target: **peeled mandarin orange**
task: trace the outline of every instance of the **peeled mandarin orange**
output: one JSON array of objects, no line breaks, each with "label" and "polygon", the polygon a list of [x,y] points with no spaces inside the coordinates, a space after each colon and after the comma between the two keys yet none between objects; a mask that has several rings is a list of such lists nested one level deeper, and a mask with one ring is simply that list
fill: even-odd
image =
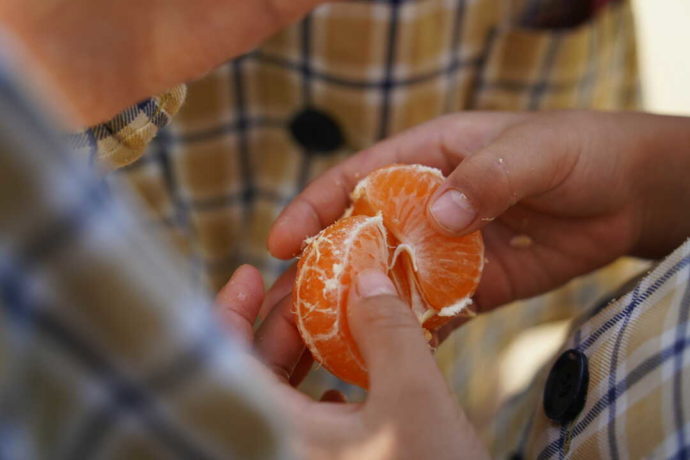
[{"label": "peeled mandarin orange", "polygon": [[346,318],[347,300],[351,284],[360,271],[371,268],[385,272],[393,281],[401,298],[408,303],[424,329],[433,331],[455,316],[472,314],[470,298],[478,285],[483,265],[483,243],[479,231],[460,237],[453,237],[441,234],[430,223],[425,211],[429,200],[444,179],[439,170],[418,165],[393,165],[372,172],[357,185],[352,195],[353,204],[344,217],[308,240],[299,262],[293,297],[298,329],[315,359],[331,372],[343,380],[366,388],[368,384],[366,368],[349,330]]}]

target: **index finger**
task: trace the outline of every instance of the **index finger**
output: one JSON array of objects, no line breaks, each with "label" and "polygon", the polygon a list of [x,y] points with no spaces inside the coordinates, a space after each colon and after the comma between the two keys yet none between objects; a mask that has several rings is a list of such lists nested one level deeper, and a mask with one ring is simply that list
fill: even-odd
[{"label": "index finger", "polygon": [[268,249],[275,257],[286,259],[297,256],[306,237],[314,235],[340,217],[350,203],[350,193],[358,182],[370,172],[384,166],[397,163],[408,164],[418,163],[441,169],[447,176],[464,157],[480,149],[508,124],[514,122],[519,115],[507,113],[476,112],[445,116],[418,126],[377,144],[357,154],[318,177],[287,206],[273,224],[268,238]]}]

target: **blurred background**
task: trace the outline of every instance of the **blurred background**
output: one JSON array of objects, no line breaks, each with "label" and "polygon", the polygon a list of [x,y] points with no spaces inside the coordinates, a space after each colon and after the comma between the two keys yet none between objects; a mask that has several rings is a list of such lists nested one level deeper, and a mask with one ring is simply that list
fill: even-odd
[{"label": "blurred background", "polygon": [[686,51],[690,41],[690,0],[634,0],[639,40],[640,56],[645,103],[648,109],[655,112],[690,115],[690,54]]},{"label": "blurred background", "polygon": [[[665,114],[690,115],[690,54],[687,50],[690,43],[690,0],[633,0],[635,9],[638,33],[642,86],[645,108],[650,111]],[[516,339],[501,357],[501,399],[508,398],[526,386],[540,367],[552,357],[555,350],[559,348],[566,336],[569,321],[535,327],[524,332]]]}]

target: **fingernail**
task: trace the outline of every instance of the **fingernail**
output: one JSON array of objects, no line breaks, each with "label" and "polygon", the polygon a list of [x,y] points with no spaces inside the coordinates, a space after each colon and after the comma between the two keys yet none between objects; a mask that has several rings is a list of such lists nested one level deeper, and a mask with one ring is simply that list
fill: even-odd
[{"label": "fingernail", "polygon": [[469,201],[465,194],[456,190],[448,190],[439,197],[431,207],[430,211],[433,217],[441,227],[451,232],[456,233],[462,230],[470,224],[476,218],[476,212]]},{"label": "fingernail", "polygon": [[391,280],[383,273],[377,270],[367,269],[359,274],[357,280],[357,292],[359,296],[363,298],[381,295],[397,295],[395,287]]}]

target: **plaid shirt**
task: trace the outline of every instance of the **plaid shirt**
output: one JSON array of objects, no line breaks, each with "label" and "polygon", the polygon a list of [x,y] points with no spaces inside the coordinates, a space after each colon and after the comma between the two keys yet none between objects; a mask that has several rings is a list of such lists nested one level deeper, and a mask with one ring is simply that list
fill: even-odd
[{"label": "plaid shirt", "polygon": [[[77,143],[81,148],[97,145],[105,162],[122,168],[119,175],[133,186],[151,209],[151,217],[196,265],[209,286],[219,288],[240,263],[251,263],[262,269],[269,281],[285,268],[285,264],[269,257],[264,247],[269,225],[288,201],[315,175],[380,139],[443,114],[468,109],[509,110],[573,108],[621,109],[638,107],[638,87],[632,17],[627,2],[615,2],[574,28],[542,28],[542,22],[571,24],[568,7],[561,12],[556,6],[573,3],[560,0],[376,0],[338,2],[321,6],[300,23],[281,32],[256,49],[188,86],[187,101],[168,129],[164,130],[143,156],[143,147],[179,104],[184,94],[179,88],[157,100],[145,101],[111,122],[88,131]],[[331,121],[335,125],[323,140],[314,131]],[[318,120],[299,118],[306,108],[316,110]],[[294,131],[306,131],[300,139]]]},{"label": "plaid shirt", "polygon": [[207,297],[193,283],[183,261],[153,236],[115,189],[110,190],[102,178],[79,163],[25,101],[0,67],[0,310],[0,459],[77,458],[284,458],[286,452],[267,389],[253,372],[247,353],[217,330]]},{"label": "plaid shirt", "polygon": [[[150,222],[190,260],[200,278],[214,290],[221,286],[240,263],[250,263],[262,269],[269,282],[287,265],[268,256],[265,246],[269,226],[285,204],[315,175],[381,138],[448,112],[469,109],[495,109],[510,110],[572,108],[622,109],[638,107],[638,91],[634,36],[630,6],[627,1],[611,2],[586,18],[580,12],[573,20],[571,3],[558,0],[436,0],[414,1],[343,1],[321,6],[306,19],[271,38],[259,48],[227,64],[202,79],[188,85],[186,101],[168,129],[163,130],[144,154],[143,147],[179,104],[184,92],[180,89],[137,105],[113,121],[89,131],[74,143],[89,151],[109,149],[101,158],[112,166],[122,166],[114,176],[129,183],[148,208]],[[536,323],[573,316],[596,299],[591,292],[607,292],[640,269],[631,262],[620,262],[594,278],[541,299],[513,307],[467,326],[440,349],[441,362],[471,417],[476,421],[496,397],[484,382],[495,380],[496,368],[486,365],[485,354],[498,354],[515,334]],[[325,385],[345,389],[339,382],[310,379],[306,387],[316,395]],[[469,339],[483,346],[467,346]]]},{"label": "plaid shirt", "polygon": [[[466,109],[496,109],[509,110],[571,108],[624,109],[637,107],[638,93],[634,38],[629,2],[596,2],[585,15],[572,16],[571,2],[544,0],[527,2],[492,0],[432,0],[422,1],[383,0],[342,2],[322,6],[300,23],[273,37],[260,47],[188,86],[187,101],[168,129],[164,129],[142,157],[133,162],[160,125],[148,113],[172,114],[183,95],[181,88],[131,109],[128,117],[147,127],[140,136],[123,136],[128,125],[120,122],[88,131],[82,147],[109,144],[130,151],[121,157],[115,154],[103,159],[121,168],[115,176],[129,183],[149,208],[149,220],[190,259],[205,282],[214,289],[223,284],[237,264],[248,262],[261,267],[269,280],[286,266],[265,254],[267,228],[282,207],[311,177],[377,140],[444,113]],[[486,418],[485,407],[496,397],[490,384],[497,375],[493,360],[518,332],[540,322],[581,316],[597,297],[638,272],[641,265],[623,260],[594,275],[574,281],[563,289],[529,302],[521,302],[470,322],[450,338],[439,351],[439,361],[472,419]],[[512,443],[507,428],[505,441],[494,445],[534,452],[544,448],[543,436],[526,436]],[[558,445],[564,455],[582,431],[566,431],[568,440]],[[593,362],[592,375],[605,375],[608,363]],[[631,452],[638,452],[635,435],[622,440]],[[524,431],[527,411],[510,428]],[[307,111],[309,137],[299,128]],[[508,409],[495,418],[499,421],[510,418]],[[323,127],[324,136],[314,135],[314,127]],[[531,422],[544,434],[547,425]],[[540,407],[532,394],[531,410]],[[648,378],[664,381],[654,371]],[[620,404],[610,420],[622,413]],[[586,442],[599,442],[596,434]]]},{"label": "plaid shirt", "polygon": [[560,458],[625,458],[686,459],[690,457],[690,239],[637,282],[632,283],[620,293],[584,313],[575,323],[563,348],[579,350],[588,357],[590,378],[584,407],[577,417],[564,425],[549,421],[544,414],[542,402],[547,372],[538,375],[527,391],[503,407],[486,436],[495,458],[505,458],[512,453],[525,458],[551,459]]}]

